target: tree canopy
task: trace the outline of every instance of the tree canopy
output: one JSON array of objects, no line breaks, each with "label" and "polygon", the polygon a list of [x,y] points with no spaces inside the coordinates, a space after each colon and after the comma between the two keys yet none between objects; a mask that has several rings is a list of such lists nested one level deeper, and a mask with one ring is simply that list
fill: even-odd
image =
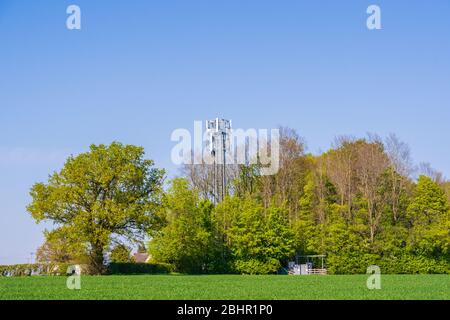
[{"label": "tree canopy", "polygon": [[[296,254],[326,255],[326,265],[330,273],[364,273],[369,265],[379,265],[385,273],[450,273],[450,221],[448,199],[450,192],[449,184],[441,174],[427,165],[422,165],[418,168],[426,174],[416,180],[408,146],[392,134],[384,141],[376,135],[370,135],[366,138],[338,137],[330,150],[319,155],[304,154],[304,141],[294,131],[284,128],[281,132],[281,160],[279,172],[272,176],[260,176],[258,169],[253,166],[240,166],[234,176],[234,182],[229,188],[229,197],[215,207],[212,213],[216,226],[216,238],[222,242],[222,259],[232,272],[247,273],[274,273]],[[201,194],[209,194],[207,189],[212,184],[206,175],[200,183],[188,173],[187,177],[193,190],[201,190]]]},{"label": "tree canopy", "polygon": [[153,167],[153,161],[144,159],[144,152],[143,148],[115,142],[109,145],[91,145],[90,151],[68,159],[61,170],[50,176],[47,183],[36,183],[31,190],[32,203],[26,208],[37,222],[50,221],[54,223],[59,234],[63,235],[66,242],[70,245],[81,244],[85,245],[86,253],[89,258],[89,264],[93,273],[101,273],[104,269],[105,252],[112,242],[119,242],[124,239],[131,240],[142,239],[154,223],[154,213],[158,205],[162,189],[162,183],[164,171]]},{"label": "tree canopy", "polygon": [[408,146],[392,135],[384,141],[378,136],[371,135],[366,138],[338,137],[330,150],[318,155],[306,154],[303,139],[293,130],[285,128],[281,131],[280,171],[273,176],[262,176],[257,165],[241,165],[230,168],[228,196],[217,205],[211,202],[213,170],[208,164],[185,168],[185,177],[173,179],[163,191],[164,170],[154,168],[152,160],[145,160],[143,148],[115,143],[108,145],[91,146],[90,151],[68,159],[62,170],[50,176],[47,183],[36,183],[31,190],[32,200],[28,210],[36,221],[48,220],[55,222],[56,228],[46,233],[47,241],[41,249],[43,260],[72,261],[86,257],[94,272],[101,272],[105,262],[105,253],[115,248],[111,256],[116,261],[128,260],[129,252],[121,245],[134,241],[144,250],[142,243],[147,240],[151,263],[162,263],[178,273],[231,273],[264,274],[277,273],[298,255],[326,255],[326,267],[331,274],[365,273],[368,266],[379,265],[384,273],[450,273],[450,183],[439,173],[428,165],[420,167],[424,174],[415,179]]}]

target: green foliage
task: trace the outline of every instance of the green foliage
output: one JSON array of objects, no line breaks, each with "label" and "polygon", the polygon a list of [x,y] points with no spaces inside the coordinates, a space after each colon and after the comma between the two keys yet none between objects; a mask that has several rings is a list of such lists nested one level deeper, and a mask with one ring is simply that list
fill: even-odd
[{"label": "green foliage", "polygon": [[31,276],[33,270],[39,270],[40,266],[39,264],[25,264],[21,265],[14,265],[0,266],[0,276],[18,276],[16,277],[25,276]]},{"label": "green foliage", "polygon": [[[69,263],[48,263],[44,264],[40,263],[34,264],[28,264],[12,265],[0,266],[0,276],[16,277],[20,277],[36,275],[45,276],[59,276],[66,275],[69,268],[73,264]],[[82,271],[84,274],[89,266],[84,265],[80,265]]]},{"label": "green foliage", "polygon": [[407,213],[411,224],[409,242],[408,240],[409,249],[417,253],[430,256],[437,258],[443,255],[450,261],[450,208],[444,191],[436,183],[426,176],[421,176],[416,187],[413,200],[408,208]]},{"label": "green foliage", "polygon": [[37,262],[49,264],[54,263],[61,263],[84,264],[88,263],[89,259],[87,253],[86,243],[76,241],[73,236],[65,232],[65,228],[61,227],[52,231],[44,231],[45,239],[45,243],[37,249],[36,258]]},{"label": "green foliage", "polygon": [[179,272],[194,273],[214,272],[214,240],[212,216],[211,214],[212,206],[208,201],[201,200],[197,191],[189,189],[188,182],[184,179],[176,179],[172,181],[170,188],[164,196],[159,214],[160,219],[163,221],[164,227],[160,230],[152,234],[153,239],[149,242],[149,251],[153,261],[169,264],[173,266],[175,271]]},{"label": "green foliage", "polygon": [[303,188],[303,193],[300,197],[299,202],[299,210],[298,217],[292,222],[292,226],[294,234],[296,251],[306,254],[320,251],[320,245],[317,241],[322,238],[320,234],[320,229],[315,222],[315,210],[316,198],[314,192],[315,186],[312,174],[307,175],[306,183]]},{"label": "green foliage", "polygon": [[396,256],[388,256],[379,258],[376,264],[387,274],[450,274],[449,261],[444,258],[446,257],[432,258],[422,255],[420,255],[403,252]]},{"label": "green foliage", "polygon": [[217,212],[223,219],[227,212],[231,218],[229,221],[224,220],[221,228],[226,240],[226,244],[230,252],[229,260],[235,272],[250,274],[264,274],[275,273],[280,267],[282,262],[294,254],[293,243],[293,235],[288,223],[287,214],[285,209],[272,206],[266,210],[254,199],[248,197],[242,198],[232,197],[227,199],[217,207]]},{"label": "green foliage", "polygon": [[242,274],[257,275],[274,274],[280,267],[280,262],[276,259],[270,258],[263,261],[256,259],[248,258],[250,259],[238,259],[234,261],[234,270],[237,272]]},{"label": "green foliage", "polygon": [[449,210],[449,205],[444,191],[432,180],[428,177],[421,175],[418,181],[413,199],[407,210],[408,216],[413,225],[413,226],[429,225],[436,222],[440,222],[441,219],[445,218]]},{"label": "green foliage", "polygon": [[[109,146],[91,146],[91,151],[69,159],[61,171],[52,175],[47,184],[39,183],[34,185],[31,192],[33,200],[27,209],[36,221],[50,220],[56,224],[57,229],[46,233],[46,243],[39,249],[39,262],[70,263],[87,263],[94,274],[105,271],[104,254],[113,241],[150,239],[148,249],[153,263],[163,265],[172,271],[184,273],[217,273],[274,274],[297,255],[326,255],[326,267],[331,274],[365,273],[367,267],[374,264],[381,267],[383,273],[450,273],[450,228],[449,183],[438,183],[423,175],[415,182],[408,175],[408,159],[402,159],[405,150],[392,150],[396,145],[391,143],[388,154],[379,139],[339,138],[336,147],[319,156],[304,155],[301,140],[293,131],[285,130],[280,143],[282,150],[280,171],[272,176],[261,176],[257,165],[240,166],[234,177],[232,190],[222,203],[214,205],[205,197],[211,193],[207,186],[212,185],[209,174],[205,174],[198,191],[187,179],[174,179],[166,192],[162,190],[163,170],[153,169],[153,161],[143,159],[143,149],[114,143]],[[129,248],[118,246],[112,250],[110,272],[139,273],[154,267],[119,264],[130,262]],[[204,174],[212,168],[203,168]]]},{"label": "green foliage", "polygon": [[131,249],[125,245],[121,244],[119,244],[112,249],[110,255],[110,259],[109,259],[111,263],[130,263],[135,262],[132,260],[134,260],[131,255]]},{"label": "green foliage", "polygon": [[50,221],[56,224],[58,232],[64,234],[68,242],[85,244],[91,268],[94,273],[100,273],[104,271],[104,254],[113,237],[133,239],[142,238],[154,222],[153,213],[159,198],[164,171],[153,168],[153,161],[144,159],[144,148],[113,142],[110,146],[100,145],[92,145],[89,152],[68,159],[61,171],[53,174],[46,183],[36,183],[31,190],[32,203],[26,208],[37,222]]},{"label": "green foliage", "polygon": [[[358,226],[365,223],[358,221],[358,215],[355,215],[351,225],[338,215],[339,209],[329,216],[329,221],[327,227],[327,243],[326,247],[328,272],[332,274],[349,274],[364,273],[368,265],[379,265],[383,273],[409,274],[418,273],[450,273],[450,262],[448,251],[449,232],[448,223],[448,207],[439,186],[426,177],[420,177],[415,194],[404,220],[402,224],[394,224],[391,219],[386,219],[382,226],[382,230],[373,244],[368,241],[363,230]],[[424,218],[425,212],[428,212],[428,217],[433,217],[432,219]]]},{"label": "green foliage", "polygon": [[[72,264],[68,263],[57,263],[41,264],[36,264],[10,265],[4,266],[0,266],[0,276],[18,277],[22,277],[35,275],[44,276],[64,276],[69,274],[67,272]],[[113,263],[108,264],[106,273],[111,275],[142,274],[169,274],[172,270],[172,266],[165,264],[132,263]],[[80,265],[83,274],[87,273],[89,266],[87,265]]]},{"label": "green foliage", "polygon": [[[208,204],[208,214],[204,215],[204,204],[196,191],[189,188],[187,181],[175,180],[164,201],[164,219],[166,226],[150,243],[155,261],[169,263],[175,266],[175,271],[188,272],[217,272],[222,267],[221,272],[230,272],[246,274],[275,274],[281,266],[286,266],[288,261],[295,254],[327,254],[326,267],[330,274],[346,274],[365,273],[368,266],[379,265],[385,273],[450,273],[449,254],[449,212],[445,194],[430,178],[420,177],[412,198],[404,199],[409,193],[404,190],[399,190],[395,209],[398,213],[393,218],[392,203],[386,202],[386,206],[380,206],[373,210],[380,210],[377,216],[368,216],[368,200],[361,194],[355,193],[349,210],[348,203],[340,204],[333,195],[335,191],[326,178],[320,182],[312,172],[303,178],[304,185],[298,200],[298,212],[292,217],[285,206],[273,201],[265,208],[260,198],[247,190],[239,195],[228,197],[214,209]],[[392,191],[386,180],[396,175],[384,174],[380,176],[377,200],[392,197]],[[376,227],[373,240],[370,232],[369,223]],[[407,213],[405,203],[409,203]]]}]

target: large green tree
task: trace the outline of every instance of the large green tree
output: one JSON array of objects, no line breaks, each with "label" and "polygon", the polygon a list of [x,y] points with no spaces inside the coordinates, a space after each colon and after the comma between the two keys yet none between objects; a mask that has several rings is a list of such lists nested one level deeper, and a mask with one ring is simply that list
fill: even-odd
[{"label": "large green tree", "polygon": [[250,274],[264,274],[275,273],[281,266],[283,261],[290,257],[294,254],[294,236],[288,222],[288,210],[283,206],[276,206],[273,202],[268,208],[264,209],[263,205],[259,201],[248,196],[240,198],[235,196],[228,198],[223,202],[218,205],[215,211],[220,231],[223,235],[225,245],[228,249],[230,254],[227,260],[235,272]]},{"label": "large green tree", "polygon": [[156,232],[150,233],[152,238],[149,243],[149,251],[153,261],[172,265],[175,271],[189,273],[202,273],[214,271],[214,267],[210,264],[214,262],[214,238],[212,218],[212,204],[207,200],[201,200],[198,190],[190,189],[187,180],[178,178],[172,181],[169,189],[163,197],[162,205],[158,214],[163,224],[162,228]]},{"label": "large green tree", "polygon": [[31,190],[32,201],[26,209],[38,223],[42,221],[50,221],[54,223],[59,233],[64,235],[68,243],[85,243],[91,272],[96,274],[104,272],[104,260],[105,252],[113,239],[117,242],[142,239],[152,226],[154,222],[154,212],[161,194],[164,171],[153,167],[153,161],[144,158],[144,150],[140,147],[113,142],[109,145],[92,145],[89,152],[69,157],[61,171],[57,172],[50,176],[47,183],[36,183]]},{"label": "large green tree", "polygon": [[413,199],[408,208],[407,214],[411,224],[410,231],[410,248],[417,252],[429,255],[438,256],[445,254],[449,259],[450,249],[450,207],[445,193],[437,183],[427,176],[421,176],[418,181]]},{"label": "large green tree", "polygon": [[130,248],[124,244],[118,244],[111,250],[109,260],[113,263],[130,263],[135,262],[134,257],[132,257],[131,252],[131,248]]},{"label": "large green tree", "polygon": [[65,231],[63,227],[58,229],[44,232],[45,240],[44,244],[37,249],[36,256],[36,261],[40,263],[65,263],[84,264],[88,259],[86,253],[87,251],[86,244],[74,241]]}]

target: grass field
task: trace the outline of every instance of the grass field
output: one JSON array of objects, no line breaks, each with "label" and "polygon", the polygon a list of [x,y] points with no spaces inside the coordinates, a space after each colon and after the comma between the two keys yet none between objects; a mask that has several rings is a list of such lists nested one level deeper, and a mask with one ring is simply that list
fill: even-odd
[{"label": "grass field", "polygon": [[190,299],[222,300],[262,299],[266,300],[281,299],[285,300],[334,299],[392,299],[409,300],[414,299],[425,300],[429,299],[446,300],[450,299],[450,275],[382,275],[382,289],[371,291],[366,288],[367,275],[345,276],[308,276],[304,277],[284,276],[249,276],[227,275],[191,276],[159,275],[149,275],[147,276],[115,276],[81,277],[81,290],[73,291],[66,288],[66,277],[44,277],[0,278],[0,300],[11,299],[65,299],[151,299],[164,300],[179,299],[183,300]]}]

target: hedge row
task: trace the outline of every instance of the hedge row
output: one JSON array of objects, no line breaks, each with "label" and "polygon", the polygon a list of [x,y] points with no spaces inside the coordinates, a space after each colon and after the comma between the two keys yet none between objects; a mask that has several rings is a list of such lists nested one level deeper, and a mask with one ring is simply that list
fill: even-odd
[{"label": "hedge row", "polygon": [[[0,266],[0,276],[20,277],[21,276],[56,276],[67,275],[68,269],[72,264],[64,263],[55,263],[53,264],[30,264],[14,265]],[[107,274],[111,275],[142,274],[165,274],[170,273],[172,269],[169,265],[140,263],[110,263],[107,269]],[[82,273],[88,270],[87,266],[81,265]]]},{"label": "hedge row", "polygon": [[22,276],[45,275],[65,275],[70,265],[71,264],[57,263],[53,264],[26,264],[14,265],[0,266],[0,276]]},{"label": "hedge row", "polygon": [[108,274],[112,274],[112,275],[116,274],[120,275],[133,274],[166,274],[171,272],[172,270],[171,266],[166,264],[161,264],[139,263],[110,263],[108,267]]},{"label": "hedge row", "polygon": [[339,254],[332,254],[328,255],[326,260],[327,268],[330,274],[365,274],[367,266],[374,265],[379,266],[383,274],[450,274],[450,259],[446,257],[435,259],[418,255],[408,254],[401,254],[397,256],[388,256],[380,257],[377,255],[369,254],[347,253],[343,253]]}]

